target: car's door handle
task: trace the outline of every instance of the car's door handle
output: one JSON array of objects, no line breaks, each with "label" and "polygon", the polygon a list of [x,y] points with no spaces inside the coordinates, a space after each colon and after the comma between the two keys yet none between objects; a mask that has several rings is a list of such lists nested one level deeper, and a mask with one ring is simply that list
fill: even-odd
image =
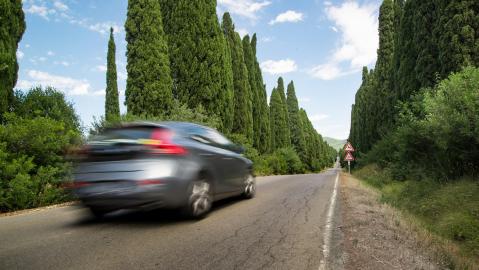
[{"label": "car's door handle", "polygon": [[199,155],[207,157],[210,157],[214,155],[209,153],[204,153]]},{"label": "car's door handle", "polygon": [[222,158],[225,160],[232,160],[234,158],[227,157]]}]

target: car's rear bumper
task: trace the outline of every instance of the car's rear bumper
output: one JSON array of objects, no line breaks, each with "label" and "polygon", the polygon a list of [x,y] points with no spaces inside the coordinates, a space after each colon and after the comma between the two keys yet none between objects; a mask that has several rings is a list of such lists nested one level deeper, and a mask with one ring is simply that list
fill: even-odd
[{"label": "car's rear bumper", "polygon": [[184,205],[187,201],[187,187],[188,181],[179,181],[169,179],[166,183],[149,185],[147,186],[134,184],[128,187],[104,189],[99,187],[94,183],[89,186],[78,188],[75,191],[76,196],[82,201],[85,206],[105,210],[114,210],[136,208],[142,209],[169,208],[175,208]]}]

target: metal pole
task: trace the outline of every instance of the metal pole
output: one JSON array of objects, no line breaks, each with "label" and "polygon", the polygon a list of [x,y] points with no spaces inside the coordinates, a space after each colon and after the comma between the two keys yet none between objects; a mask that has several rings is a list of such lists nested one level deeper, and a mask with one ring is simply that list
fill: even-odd
[{"label": "metal pole", "polygon": [[348,161],[348,165],[349,175],[351,173],[350,166],[350,161]]}]

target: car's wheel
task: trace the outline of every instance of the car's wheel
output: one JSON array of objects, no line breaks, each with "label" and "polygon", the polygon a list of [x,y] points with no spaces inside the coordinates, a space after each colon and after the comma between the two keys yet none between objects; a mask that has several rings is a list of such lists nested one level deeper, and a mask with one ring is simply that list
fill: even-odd
[{"label": "car's wheel", "polygon": [[242,196],[247,199],[251,199],[251,198],[255,197],[256,193],[256,181],[254,176],[250,173],[245,177],[244,190]]},{"label": "car's wheel", "polygon": [[188,205],[183,208],[183,213],[186,217],[195,219],[199,219],[203,218],[208,214],[211,209],[213,201],[212,192],[212,186],[204,177],[200,177],[200,179],[192,182],[189,189]]}]

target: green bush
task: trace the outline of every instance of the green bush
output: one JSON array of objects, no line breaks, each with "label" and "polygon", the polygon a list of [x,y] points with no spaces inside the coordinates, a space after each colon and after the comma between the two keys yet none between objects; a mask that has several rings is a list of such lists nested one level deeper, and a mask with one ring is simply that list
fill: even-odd
[{"label": "green bush", "polygon": [[70,103],[66,102],[63,94],[51,88],[44,89],[36,88],[27,93],[16,92],[15,113],[7,113],[2,116],[3,122],[0,128],[0,212],[42,206],[60,202],[69,198],[63,191],[61,187],[63,181],[71,179],[71,164],[65,160],[64,156],[70,147],[80,144],[82,140],[78,119]]},{"label": "green bush", "polygon": [[479,68],[466,68],[461,72],[453,74],[447,79],[442,81],[433,89],[423,89],[408,102],[401,105],[401,111],[398,121],[398,127],[373,146],[372,150],[360,159],[360,165],[375,163],[382,168],[388,168],[395,180],[419,180],[428,178],[443,181],[450,181],[465,176],[479,176],[479,90]]}]

